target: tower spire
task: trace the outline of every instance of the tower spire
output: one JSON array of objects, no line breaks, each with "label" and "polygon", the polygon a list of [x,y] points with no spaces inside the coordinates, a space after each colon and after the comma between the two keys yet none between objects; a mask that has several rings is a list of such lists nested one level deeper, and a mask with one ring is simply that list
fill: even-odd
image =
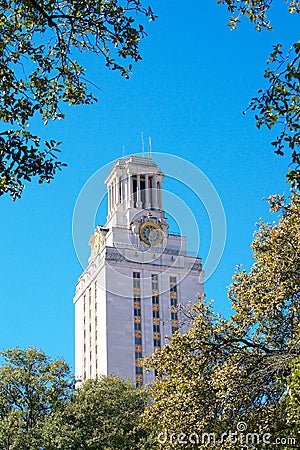
[{"label": "tower spire", "polygon": [[149,158],[151,158],[152,146],[152,141],[150,136],[149,135],[148,142],[148,152]]},{"label": "tower spire", "polygon": [[144,141],[144,134],[145,133],[141,132],[142,146],[142,156],[144,157],[145,144]]}]

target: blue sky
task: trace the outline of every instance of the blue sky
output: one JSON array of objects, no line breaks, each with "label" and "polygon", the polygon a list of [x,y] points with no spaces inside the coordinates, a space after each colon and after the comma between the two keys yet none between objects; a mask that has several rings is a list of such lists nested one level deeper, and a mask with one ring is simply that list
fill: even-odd
[{"label": "blue sky", "polygon": [[[226,287],[230,282],[235,265],[242,264],[246,269],[251,266],[250,246],[255,223],[261,217],[269,219],[267,203],[261,199],[273,193],[289,192],[284,178],[289,159],[275,156],[270,145],[271,133],[264,130],[257,131],[252,113],[241,115],[249,101],[264,84],[263,73],[265,63],[274,43],[283,42],[287,47],[298,39],[298,17],[288,14],[285,2],[277,2],[270,16],[273,21],[275,31],[258,33],[246,20],[233,33],[226,27],[227,17],[226,9],[210,2],[192,0],[184,4],[180,2],[155,2],[151,5],[160,18],[146,28],[150,36],[143,42],[141,48],[143,60],[134,66],[134,73],[129,81],[105,68],[101,59],[89,57],[86,62],[88,69],[87,77],[99,86],[97,93],[100,102],[90,107],[65,108],[67,119],[44,127],[38,125],[34,132],[62,141],[62,158],[69,166],[49,185],[38,185],[35,181],[26,187],[22,199],[14,203],[7,197],[0,198],[1,218],[1,349],[32,345],[40,348],[53,357],[63,356],[73,367],[74,350],[73,305],[72,301],[76,282],[82,270],[76,256],[72,240],[72,215],[79,192],[88,179],[100,168],[119,157],[130,154],[141,151],[141,131],[152,138],[153,160],[156,152],[168,153],[185,159],[197,166],[209,179],[220,196],[227,218],[227,238],[225,250],[219,266],[206,285],[207,298],[215,298],[215,307],[227,316],[231,310],[226,295]],[[166,180],[166,185],[188,201],[197,219],[201,237],[200,256],[206,257],[210,240],[210,229],[206,209],[181,186]],[[105,223],[105,214],[102,208],[97,215],[97,221]],[[86,230],[86,244],[93,229]]]}]

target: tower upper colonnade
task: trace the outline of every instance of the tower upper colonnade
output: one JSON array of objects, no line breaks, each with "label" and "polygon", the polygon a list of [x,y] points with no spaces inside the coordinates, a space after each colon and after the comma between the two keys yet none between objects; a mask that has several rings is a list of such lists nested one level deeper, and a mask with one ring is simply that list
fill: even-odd
[{"label": "tower upper colonnade", "polygon": [[123,158],[117,160],[105,182],[107,186],[108,196],[108,221],[119,208],[125,212],[129,209],[138,209],[163,210],[162,192],[163,174],[155,163],[150,158],[135,156],[130,156]]}]

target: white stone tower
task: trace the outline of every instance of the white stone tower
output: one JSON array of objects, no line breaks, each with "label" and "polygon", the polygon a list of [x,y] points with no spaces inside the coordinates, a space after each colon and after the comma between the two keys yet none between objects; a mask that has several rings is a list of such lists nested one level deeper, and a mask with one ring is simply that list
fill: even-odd
[{"label": "white stone tower", "polygon": [[151,381],[155,374],[145,372],[141,365],[140,357],[150,355],[162,347],[176,330],[186,331],[181,321],[179,305],[196,300],[196,295],[203,293],[203,276],[201,260],[187,255],[186,250],[186,238],[169,232],[163,206],[163,174],[150,157],[128,156],[117,160],[105,182],[108,190],[108,214],[105,226],[98,226],[90,240],[91,252],[88,266],[79,279],[74,299],[75,309],[75,374],[78,381],[113,373],[124,378],[130,378],[138,385]]}]

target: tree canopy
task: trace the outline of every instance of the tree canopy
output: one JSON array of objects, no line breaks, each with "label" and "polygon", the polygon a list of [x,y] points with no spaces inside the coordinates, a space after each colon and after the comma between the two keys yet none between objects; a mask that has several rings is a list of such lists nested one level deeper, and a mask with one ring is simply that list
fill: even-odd
[{"label": "tree canopy", "polygon": [[63,119],[65,115],[62,109],[64,103],[71,105],[90,104],[97,100],[89,90],[85,74],[86,69],[81,61],[84,53],[89,52],[103,56],[106,66],[121,73],[124,77],[128,78],[132,68],[132,63],[141,59],[139,48],[140,41],[146,34],[143,23],[145,18],[153,21],[155,17],[150,7],[144,7],[139,0],[95,0],[79,1],[53,0],[45,2],[33,0],[25,0],[11,1],[5,0],[1,2],[0,21],[0,120],[8,125],[0,134],[0,194],[9,193],[14,199],[21,196],[25,182],[37,176],[39,183],[49,182],[64,165],[57,157],[60,143],[53,139],[41,143],[41,138],[31,131],[33,119],[38,116],[46,125],[51,120]]},{"label": "tree canopy", "polygon": [[97,379],[87,380],[76,392],[62,413],[53,414],[49,419],[48,433],[45,438],[45,450],[78,450],[83,448],[87,450],[97,450],[101,449],[110,450],[137,450],[147,448],[148,433],[141,428],[137,428],[140,421],[140,417],[149,401],[148,394],[144,388],[135,388],[133,382],[111,375]]},{"label": "tree canopy", "polygon": [[281,196],[273,196],[269,200],[272,211],[281,214],[277,224],[259,223],[252,246],[255,261],[249,273],[244,270],[235,273],[228,293],[234,313],[230,319],[226,320],[214,312],[211,304],[206,304],[203,299],[187,313],[194,319],[194,325],[187,334],[175,335],[170,343],[148,361],[151,368],[157,371],[158,376],[151,388],[153,403],[144,413],[144,422],[156,436],[160,449],[177,449],[186,441],[185,448],[218,449],[237,449],[235,437],[240,439],[248,433],[248,438],[255,439],[256,448],[265,448],[262,441],[264,435],[274,443],[276,439],[283,443],[290,439],[289,446],[283,445],[276,448],[297,448],[298,435],[291,425],[296,416],[291,414],[288,421],[287,395],[289,383],[294,402],[298,402],[298,388],[295,382],[299,376],[299,364],[295,366],[293,379],[289,381],[292,366],[300,354],[299,338],[300,282],[299,270],[300,264],[300,194],[294,193],[287,204]]},{"label": "tree canopy", "polygon": [[136,450],[148,450],[148,431],[140,427],[140,417],[149,401],[148,392],[143,388],[136,389],[133,383],[113,375],[87,381],[75,391],[73,378],[67,365],[62,359],[52,360],[41,351],[33,348],[5,350],[1,354],[3,363],[0,369],[0,450],[77,450],[81,449],[90,450]]},{"label": "tree canopy", "polygon": [[296,431],[299,436],[300,432],[300,358],[298,357],[292,362],[291,367],[291,373],[288,378],[288,387],[286,396],[287,400],[287,421],[290,426]]},{"label": "tree canopy", "polygon": [[43,429],[44,423],[48,416],[63,409],[73,391],[73,382],[69,368],[63,360],[52,360],[41,351],[29,347],[27,350],[17,349],[2,351],[3,364],[0,368],[0,450],[29,450],[40,448],[43,440]]},{"label": "tree canopy", "polygon": [[[283,155],[286,150],[291,151],[291,162],[287,176],[288,181],[295,187],[300,187],[300,104],[300,40],[291,44],[289,49],[283,50],[282,43],[276,43],[267,62],[267,68],[264,75],[268,83],[268,87],[259,90],[258,95],[251,100],[249,108],[254,111],[257,127],[266,126],[269,130],[276,126],[278,134],[272,143],[275,153]],[[256,30],[260,31],[263,29],[272,30],[272,25],[268,17],[269,10],[272,6],[273,0],[255,0],[218,0],[218,3],[226,5],[230,15],[228,24],[232,29],[236,28],[242,17],[247,17],[255,26]],[[300,14],[300,2],[296,0],[285,0],[289,13]]]}]

